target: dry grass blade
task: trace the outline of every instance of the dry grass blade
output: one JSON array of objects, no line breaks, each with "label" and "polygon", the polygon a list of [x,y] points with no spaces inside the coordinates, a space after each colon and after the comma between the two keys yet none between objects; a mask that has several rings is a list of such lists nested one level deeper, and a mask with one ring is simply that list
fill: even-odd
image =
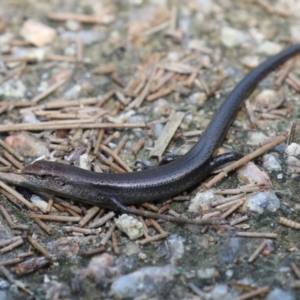
[{"label": "dry grass blade", "polygon": [[44,256],[48,259],[51,259],[51,256],[50,255],[43,246],[39,243],[33,238],[31,236],[27,236],[27,239],[32,246],[37,250]]},{"label": "dry grass blade", "polygon": [[51,235],[52,233],[52,229],[45,224],[41,219],[37,218],[33,218],[35,217],[32,218],[35,223],[43,230],[48,234]]},{"label": "dry grass blade", "polygon": [[170,119],[168,123],[167,123],[158,139],[155,143],[155,144],[154,148],[150,151],[150,156],[157,156],[160,160],[166,148],[170,142],[174,135],[177,129],[180,125],[182,121],[185,114],[185,113],[180,112],[176,112]]},{"label": "dry grass blade", "polygon": [[264,233],[260,232],[238,232],[234,235],[237,236],[241,237],[256,238],[263,238],[276,239],[278,236],[278,234],[272,233],[267,233],[269,232]]},{"label": "dry grass blade", "polygon": [[30,218],[35,218],[43,220],[51,221],[62,222],[79,222],[81,218],[81,217],[66,216],[52,215],[47,215],[35,214],[31,213],[30,216]]},{"label": "dry grass blade", "polygon": [[266,247],[268,243],[267,240],[264,240],[257,248],[253,254],[252,254],[248,260],[249,263],[252,263],[258,256]]},{"label": "dry grass blade", "polygon": [[111,225],[109,229],[105,234],[101,240],[99,244],[105,246],[110,238],[111,238],[112,234],[115,230],[116,229],[116,225],[115,223]]},{"label": "dry grass blade", "polygon": [[81,227],[85,226],[98,212],[99,212],[100,208],[95,206],[91,208],[87,211],[87,212],[85,216],[79,221],[78,226]]},{"label": "dry grass blade", "polygon": [[59,81],[55,83],[51,86],[49,87],[43,92],[35,97],[31,100],[34,104],[38,103],[38,102],[47,96],[52,93],[65,83],[65,80],[61,80],[63,81]]},{"label": "dry grass blade", "polygon": [[[1,188],[9,193],[16,198],[22,203],[30,209],[34,211],[38,210],[37,209],[37,207],[35,206],[26,199],[19,193],[15,190],[10,187],[1,181],[0,182],[0,186]],[[7,174],[6,175],[7,177]]]},{"label": "dry grass blade", "polygon": [[263,286],[263,287],[255,289],[255,290],[249,292],[237,297],[232,299],[233,300],[244,300],[251,299],[257,296],[261,296],[266,294],[270,292],[271,289],[270,286]]},{"label": "dry grass blade", "polygon": [[112,211],[98,219],[94,220],[95,221],[90,224],[89,225],[90,228],[94,228],[99,227],[104,224],[115,216],[115,213]]},{"label": "dry grass blade", "polygon": [[300,270],[297,265],[293,262],[289,265],[291,265],[291,268],[296,276],[297,276],[298,279],[300,279]]},{"label": "dry grass blade", "polygon": [[99,129],[118,128],[142,128],[147,126],[143,123],[89,123],[94,121],[93,120],[84,119],[80,120],[77,120],[49,122],[44,122],[35,124],[35,123],[12,124],[10,125],[0,125],[0,132],[19,131],[25,130],[30,131],[55,130],[62,129],[76,129],[80,128],[84,129],[89,128]]},{"label": "dry grass blade", "polygon": [[87,251],[86,251],[83,253],[81,254],[84,256],[91,256],[102,253],[106,251],[106,248],[104,246],[100,246],[102,247],[97,248]]},{"label": "dry grass blade", "polygon": [[0,254],[3,254],[12,250],[18,247],[24,243],[23,239],[20,236],[19,238],[10,244],[5,247],[4,247],[0,250]]},{"label": "dry grass blade", "polygon": [[289,219],[282,217],[280,217],[279,220],[279,224],[281,224],[287,227],[290,227],[291,228],[300,230],[300,223],[298,222],[293,221]]}]

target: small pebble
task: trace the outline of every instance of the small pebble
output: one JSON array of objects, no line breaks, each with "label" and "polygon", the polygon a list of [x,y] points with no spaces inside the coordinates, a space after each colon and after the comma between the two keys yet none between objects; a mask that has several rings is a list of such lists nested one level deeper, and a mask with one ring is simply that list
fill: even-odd
[{"label": "small pebble", "polygon": [[257,105],[259,109],[268,109],[269,107],[274,108],[276,108],[283,103],[284,99],[283,100],[283,95],[277,91],[269,89],[265,89],[256,96],[255,99],[256,105]]},{"label": "small pebble", "polygon": [[81,155],[80,155],[79,159],[80,163],[79,161],[79,167],[83,169],[88,170],[90,171],[92,166],[91,160],[89,155],[85,153]]},{"label": "small pebble", "polygon": [[38,157],[49,156],[49,152],[48,148],[47,143],[37,138],[29,133],[23,132],[20,133],[15,135],[11,135],[5,138],[5,142],[9,145],[22,156],[27,157]]},{"label": "small pebble", "polygon": [[300,160],[297,158],[293,156],[288,156],[286,160],[287,170],[288,173],[293,174],[299,174],[300,172]]},{"label": "small pebble", "polygon": [[187,48],[191,50],[196,50],[200,48],[207,48],[206,43],[204,40],[196,39],[189,39]]},{"label": "small pebble", "polygon": [[139,253],[140,249],[139,244],[135,242],[127,242],[125,245],[125,247],[124,252],[126,256],[130,256],[134,254]]},{"label": "small pebble", "polygon": [[[299,31],[300,25],[299,18],[297,18],[290,26],[290,32],[292,40],[296,43],[298,43],[300,42]],[[296,0],[293,4],[293,6],[297,3],[300,10],[299,2],[297,1]],[[297,9],[294,9],[294,13],[300,14],[299,13],[298,11],[297,13]],[[300,18],[300,15],[299,16]]]},{"label": "small pebble", "polygon": [[68,19],[65,23],[65,26],[68,30],[75,31],[75,32],[80,30],[81,29],[81,25],[79,21],[78,23],[78,21],[69,19],[69,21]]},{"label": "small pebble", "polygon": [[260,192],[253,195],[247,196],[247,200],[245,202],[242,208],[243,211],[247,212],[247,210],[253,211],[262,214],[265,210],[273,212],[280,208],[280,202],[279,198],[275,195],[273,191],[266,191],[264,192]]},{"label": "small pebble", "polygon": [[272,187],[272,183],[267,173],[259,169],[254,163],[250,162],[244,166],[238,169],[237,173],[239,179],[248,184],[250,183],[259,184],[263,184]]},{"label": "small pebble", "polygon": [[140,115],[133,115],[132,117],[131,115],[129,122],[132,123],[143,123],[145,120],[144,116]]},{"label": "small pebble", "polygon": [[175,62],[179,60],[180,58],[180,53],[175,51],[170,51],[172,52],[169,52],[167,57],[169,60],[174,62],[175,60]]},{"label": "small pebble", "polygon": [[116,219],[116,225],[120,231],[124,232],[130,239],[131,240],[135,240],[140,237],[143,236],[143,224],[139,221],[133,217],[126,214],[122,214],[119,218]]},{"label": "small pebble", "polygon": [[[32,202],[34,206],[38,207],[43,213],[45,213],[47,212],[48,202],[45,201],[45,200],[38,196],[34,194],[32,194],[31,198],[30,196],[30,201]],[[51,212],[57,212],[57,208],[56,210],[54,206],[51,207]]]},{"label": "small pebble", "polygon": [[141,5],[144,1],[145,0],[130,0],[129,2],[134,5],[137,6]]},{"label": "small pebble", "polygon": [[283,179],[283,175],[284,174],[281,173],[277,174],[277,178],[278,180],[282,180]]},{"label": "small pebble", "polygon": [[69,90],[68,90],[64,93],[63,97],[69,99],[74,99],[79,97],[81,90],[82,92],[82,87],[78,84],[73,85]]},{"label": "small pebble", "polygon": [[77,50],[74,44],[73,44],[69,45],[70,46],[64,48],[64,55],[68,56],[72,56],[71,57],[76,55],[77,51]]},{"label": "small pebble", "polygon": [[184,241],[180,236],[176,235],[172,235],[168,238],[167,242],[169,247],[169,249],[171,256],[171,264],[176,265],[177,265],[181,262],[180,261],[184,254]]},{"label": "small pebble", "polygon": [[285,291],[281,289],[277,288],[275,288],[267,295],[266,300],[292,300],[297,299],[294,297],[296,296],[290,293],[292,292]]},{"label": "small pebble", "polygon": [[235,272],[231,269],[227,270],[226,270],[225,274],[228,279],[232,278],[232,277],[234,273]]},{"label": "small pebble", "polygon": [[78,32],[67,31],[65,30],[60,32],[59,36],[62,41],[74,41],[74,42],[79,38],[82,40],[83,44],[87,46],[92,44],[94,43],[98,43],[103,40],[107,37],[107,32],[105,31],[101,31],[86,29],[82,30]]},{"label": "small pebble", "polygon": [[54,276],[52,276],[52,280],[50,282],[46,283],[44,283],[45,288],[44,288],[46,292],[45,297],[47,299],[56,299],[54,298],[61,299],[70,299],[71,295],[71,290],[68,284],[59,282],[55,280],[53,280],[54,278]]},{"label": "small pebble", "polygon": [[241,63],[245,66],[250,69],[253,69],[259,65],[259,60],[258,56],[245,56],[241,59]]},{"label": "small pebble", "polygon": [[11,80],[8,80],[4,82],[0,85],[0,97],[7,98],[25,98],[26,88],[22,81],[15,79]]},{"label": "small pebble", "polygon": [[191,94],[188,98],[188,102],[195,105],[200,106],[206,101],[207,97],[206,93],[198,92],[196,93]]},{"label": "small pebble", "polygon": [[51,280],[47,274],[45,274],[43,278],[43,282],[46,283],[52,282],[51,281]]},{"label": "small pebble", "polygon": [[292,144],[288,145],[285,151],[286,154],[289,155],[296,157],[300,155],[300,145],[295,143],[290,143]]},{"label": "small pebble", "polygon": [[221,35],[221,42],[228,48],[232,48],[241,44],[242,44],[249,38],[247,34],[244,32],[231,27],[225,27],[227,26],[223,27],[222,26]]},{"label": "small pebble", "polygon": [[[0,282],[0,289],[4,289],[8,288],[10,284],[9,283],[8,281],[4,280],[1,279]],[[0,296],[0,299],[7,299],[5,298],[1,298]]]},{"label": "small pebble", "polygon": [[282,50],[282,46],[274,42],[269,41],[265,41],[258,47],[257,52],[260,53],[265,54],[269,56],[274,55],[281,51]]},{"label": "small pebble", "polygon": [[102,23],[106,25],[107,25],[113,22],[113,20],[114,22],[116,18],[115,16],[111,14],[106,14],[108,15],[103,15],[102,18]]},{"label": "small pebble", "polygon": [[40,121],[37,117],[33,112],[32,110],[26,109],[22,109],[22,111],[20,113],[22,117],[23,122],[26,123],[34,124],[35,123],[40,123]]},{"label": "small pebble", "polygon": [[203,207],[207,206],[214,200],[218,199],[222,199],[224,197],[217,195],[215,195],[213,189],[211,189],[206,191],[197,193],[191,200],[190,203],[188,210],[189,212],[198,213],[202,210]]},{"label": "small pebble", "polygon": [[162,294],[160,293],[165,293],[170,290],[172,282],[177,272],[175,267],[171,265],[167,265],[162,267],[144,267],[132,273],[127,274],[120,277],[112,283],[110,293],[114,299],[154,299],[153,297]]},{"label": "small pebble", "polygon": [[231,294],[227,285],[225,284],[217,284],[212,290],[209,294],[211,294],[210,295],[209,299],[214,300],[227,299],[231,299],[235,298]]},{"label": "small pebble", "polygon": [[119,268],[114,266],[115,262],[115,257],[107,253],[103,253],[103,254],[95,256],[91,259],[89,264],[87,268],[83,269],[80,273],[82,279],[88,277],[92,279],[97,283],[106,283],[111,282],[111,280],[115,278],[119,272]]},{"label": "small pebble", "polygon": [[77,237],[68,236],[64,237],[61,237],[55,240],[51,241],[47,243],[46,248],[50,255],[57,258],[64,258],[71,259],[76,257],[80,249],[80,245],[81,245],[85,243],[90,239],[86,237],[84,237],[80,240],[81,239]]},{"label": "small pebble", "polygon": [[156,123],[155,125],[154,123],[153,130],[154,137],[155,139],[159,138],[164,128],[164,125],[160,123]]},{"label": "small pebble", "polygon": [[130,118],[135,115],[136,111],[132,110],[127,110],[129,111],[125,111],[121,113],[120,113],[117,119],[121,122],[123,123],[124,122],[129,122]]},{"label": "small pebble", "polygon": [[236,257],[236,256],[242,252],[244,243],[244,239],[237,237],[232,237],[227,240],[223,246],[219,249],[218,254],[218,259],[221,263],[228,264],[232,263]]},{"label": "small pebble", "polygon": [[138,257],[142,260],[146,260],[147,259],[147,255],[145,253],[141,252],[139,254],[138,252]]},{"label": "small pebble", "polygon": [[0,44],[1,46],[7,44],[9,44],[11,40],[14,40],[15,38],[15,34],[14,34],[11,32],[4,32],[6,33],[1,33],[0,36]]},{"label": "small pebble", "polygon": [[28,19],[30,20],[25,21],[21,29],[20,33],[23,38],[27,41],[38,47],[40,47],[50,43],[56,38],[56,31],[52,28],[38,21],[33,19]]},{"label": "small pebble", "polygon": [[282,169],[277,159],[274,155],[270,154],[267,154],[263,156],[263,166],[268,169],[271,170],[279,171],[282,170]]},{"label": "small pebble", "polygon": [[161,98],[157,100],[156,100],[153,107],[153,116],[158,117],[169,114],[170,112],[170,106],[169,102],[162,98]]},{"label": "small pebble", "polygon": [[44,92],[49,86],[48,82],[44,81],[40,81],[38,86],[37,87],[37,92],[40,93]]},{"label": "small pebble", "polygon": [[203,268],[197,271],[197,277],[200,279],[210,279],[219,277],[219,273],[217,269],[215,268]]},{"label": "small pebble", "polygon": [[262,142],[268,139],[268,138],[264,133],[260,132],[252,132],[248,134],[247,146],[248,145],[253,146],[257,146]]}]

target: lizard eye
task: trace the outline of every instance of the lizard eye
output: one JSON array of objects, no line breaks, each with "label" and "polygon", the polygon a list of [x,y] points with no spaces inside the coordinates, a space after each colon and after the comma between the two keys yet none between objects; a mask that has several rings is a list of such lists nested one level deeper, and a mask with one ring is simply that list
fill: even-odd
[{"label": "lizard eye", "polygon": [[47,175],[36,175],[36,176],[39,180],[43,180],[47,179]]},{"label": "lizard eye", "polygon": [[61,178],[59,177],[55,177],[54,180],[55,184],[60,186],[64,186],[65,185],[65,181]]}]

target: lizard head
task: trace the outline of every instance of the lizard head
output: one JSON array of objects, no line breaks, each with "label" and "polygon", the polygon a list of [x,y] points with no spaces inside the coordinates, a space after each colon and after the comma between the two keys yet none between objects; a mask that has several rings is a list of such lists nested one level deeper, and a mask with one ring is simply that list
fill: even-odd
[{"label": "lizard head", "polygon": [[22,170],[22,175],[31,182],[36,184],[43,188],[49,188],[57,186],[63,186],[64,184],[63,176],[60,175],[63,173],[65,165],[61,163],[49,162],[44,160],[40,160],[35,162],[32,164],[26,167]]}]

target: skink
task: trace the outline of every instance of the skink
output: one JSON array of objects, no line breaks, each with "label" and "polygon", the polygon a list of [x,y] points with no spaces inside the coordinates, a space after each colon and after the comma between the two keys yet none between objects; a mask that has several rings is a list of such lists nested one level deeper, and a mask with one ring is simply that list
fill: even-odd
[{"label": "skink", "polygon": [[112,174],[96,173],[60,163],[44,161],[38,161],[23,169],[22,174],[31,182],[45,191],[64,196],[83,200],[91,203],[114,208],[124,209],[124,205],[137,204],[143,202],[169,198],[193,187],[207,176],[215,165],[212,156],[214,151],[222,142],[240,106],[264,77],[274,69],[296,54],[300,52],[300,44],[296,44],[269,58],[245,76],[234,89],[220,107],[209,124],[199,141],[184,155],[174,161],[164,165],[142,171],[123,174]]}]

